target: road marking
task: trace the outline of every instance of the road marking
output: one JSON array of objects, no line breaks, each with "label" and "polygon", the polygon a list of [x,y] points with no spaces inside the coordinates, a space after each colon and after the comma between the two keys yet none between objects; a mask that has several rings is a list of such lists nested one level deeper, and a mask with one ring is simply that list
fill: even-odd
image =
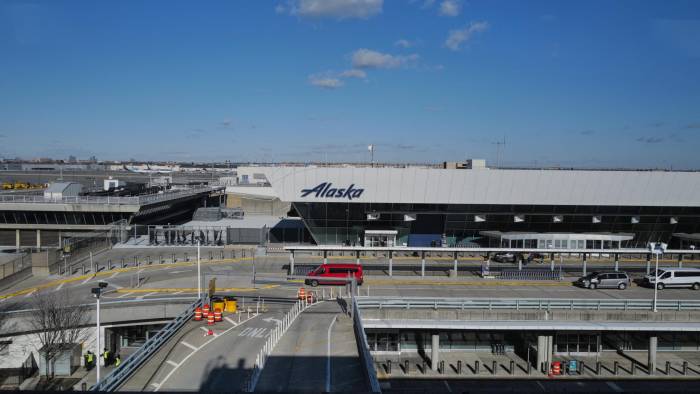
[{"label": "road marking", "polygon": [[152,292],[136,297],[136,299],[141,300],[145,298],[146,297],[151,296],[155,294],[157,294],[157,292]]},{"label": "road marking", "polygon": [[192,345],[187,342],[183,341],[180,342],[180,343],[185,346],[193,350],[197,350],[197,347],[196,347]]},{"label": "road marking", "polygon": [[[213,330],[213,328],[203,327],[199,327],[208,334],[210,328],[211,329]],[[217,334],[212,331],[214,337],[216,337],[220,334]]]},{"label": "road marking", "polygon": [[237,323],[230,318],[231,317],[226,316],[225,318],[224,316],[224,319],[234,326],[235,326],[239,323]]},{"label": "road marking", "polygon": [[66,282],[63,282],[54,290],[57,291],[61,290],[63,286],[64,286]]},{"label": "road marking", "polygon": [[[168,380],[170,376],[178,370],[179,366],[181,366],[193,355],[220,336],[223,335],[237,327],[234,326],[227,329],[220,334],[214,337],[207,341],[203,344],[196,348],[191,345],[185,343],[187,342],[179,342],[189,347],[193,348],[193,352],[189,354],[182,360],[178,366],[173,368],[158,386],[154,391],[159,391],[160,387]],[[243,324],[257,317],[257,315],[254,315],[240,323]]]},{"label": "road marking", "polygon": [[174,294],[175,295],[183,293],[183,291],[178,291],[172,294]]},{"label": "road marking", "polygon": [[128,296],[134,293],[124,293],[126,294],[121,295],[115,298],[123,298]]},{"label": "road marking", "polygon": [[247,327],[238,334],[239,337],[261,338],[267,337],[266,336],[266,332],[269,330],[266,328]]},{"label": "road marking", "polygon": [[326,372],[326,392],[331,392],[331,336],[332,328],[335,323],[337,319],[337,315],[334,316],[328,328],[327,335],[327,349]]},{"label": "road marking", "polygon": [[177,270],[169,272],[169,274],[176,274],[181,273],[190,272],[193,270]]},{"label": "road marking", "polygon": [[536,381],[538,380],[535,381],[537,385],[541,388],[543,392],[547,392],[547,391],[540,381]]},{"label": "road marking", "polygon": [[166,360],[167,363],[173,366],[177,367],[179,364],[171,360]]},{"label": "road marking", "polygon": [[110,279],[114,278],[120,274],[120,272],[114,272],[110,277],[109,275],[109,279]]},{"label": "road marking", "polygon": [[107,283],[111,286],[116,288],[117,290],[122,289],[125,287],[123,286],[122,286],[112,283]]},{"label": "road marking", "polygon": [[85,279],[85,280],[81,282],[81,285],[85,284],[94,278],[91,276]]},{"label": "road marking", "polygon": [[26,298],[30,297],[33,294],[38,290],[34,289],[33,290],[26,294],[25,297]]},{"label": "road marking", "polygon": [[612,389],[616,392],[618,392],[620,393],[625,391],[615,383],[610,381],[607,381],[606,384]]},{"label": "road marking", "polygon": [[158,390],[161,384],[157,383],[152,383],[150,384],[156,388],[156,392]]}]

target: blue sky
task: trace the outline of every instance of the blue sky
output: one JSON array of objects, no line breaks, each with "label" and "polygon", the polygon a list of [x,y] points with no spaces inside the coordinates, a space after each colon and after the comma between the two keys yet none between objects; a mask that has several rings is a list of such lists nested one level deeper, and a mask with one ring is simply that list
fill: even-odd
[{"label": "blue sky", "polygon": [[188,2],[180,1],[1,1],[0,6],[0,156],[81,158],[202,161],[368,161],[367,144],[376,145],[375,160],[395,162],[434,162],[472,158],[496,159],[496,141],[506,139],[500,164],[533,166],[640,167],[700,168],[700,1],[617,1],[313,0]]}]

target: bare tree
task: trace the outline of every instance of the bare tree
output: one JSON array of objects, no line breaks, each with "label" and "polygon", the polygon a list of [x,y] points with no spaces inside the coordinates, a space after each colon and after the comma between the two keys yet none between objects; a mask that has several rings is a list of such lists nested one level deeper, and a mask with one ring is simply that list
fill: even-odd
[{"label": "bare tree", "polygon": [[89,323],[89,307],[85,305],[70,305],[66,290],[62,292],[36,292],[33,296],[32,303],[34,311],[28,319],[29,323],[42,346],[46,376],[53,378],[55,368],[50,368],[50,364],[55,362],[54,358],[68,345],[82,342],[85,338],[87,330],[83,329]]}]

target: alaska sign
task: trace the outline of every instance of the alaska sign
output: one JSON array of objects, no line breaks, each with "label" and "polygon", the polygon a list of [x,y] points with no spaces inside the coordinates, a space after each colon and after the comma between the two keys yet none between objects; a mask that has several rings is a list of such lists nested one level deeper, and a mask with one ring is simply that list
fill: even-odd
[{"label": "alaska sign", "polygon": [[353,184],[346,188],[335,188],[331,182],[324,182],[311,189],[301,189],[301,197],[306,197],[313,194],[317,198],[332,198],[352,200],[354,198],[359,198],[365,190],[361,188],[355,188],[355,185]]}]

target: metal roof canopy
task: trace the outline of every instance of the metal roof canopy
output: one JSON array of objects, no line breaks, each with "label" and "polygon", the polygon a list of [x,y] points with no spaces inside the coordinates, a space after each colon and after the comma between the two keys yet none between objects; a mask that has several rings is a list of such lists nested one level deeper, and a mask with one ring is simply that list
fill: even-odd
[{"label": "metal roof canopy", "polygon": [[615,241],[613,242],[631,240],[634,238],[634,234],[626,233],[547,233],[525,232],[504,232],[493,230],[479,231],[480,235],[493,238],[501,238],[504,240],[592,240]]},{"label": "metal roof canopy", "polygon": [[[650,250],[646,248],[599,249],[574,249],[552,248],[547,249],[543,248],[500,248],[478,247],[471,248],[467,247],[381,247],[321,245],[320,246],[306,245],[295,245],[293,246],[285,246],[284,249],[288,251],[332,251],[363,252],[401,252],[456,253],[496,253],[500,252],[532,253],[578,254],[598,254],[602,253],[613,254],[651,254]],[[700,249],[667,249],[664,254],[683,254],[685,255],[700,254]]]},{"label": "metal roof canopy", "polygon": [[500,330],[513,331],[518,330],[541,331],[627,331],[646,332],[650,331],[657,332],[700,332],[700,322],[617,322],[571,321],[528,321],[524,320],[512,321],[480,321],[409,319],[363,319],[363,325],[365,329],[415,329],[438,330]]}]

